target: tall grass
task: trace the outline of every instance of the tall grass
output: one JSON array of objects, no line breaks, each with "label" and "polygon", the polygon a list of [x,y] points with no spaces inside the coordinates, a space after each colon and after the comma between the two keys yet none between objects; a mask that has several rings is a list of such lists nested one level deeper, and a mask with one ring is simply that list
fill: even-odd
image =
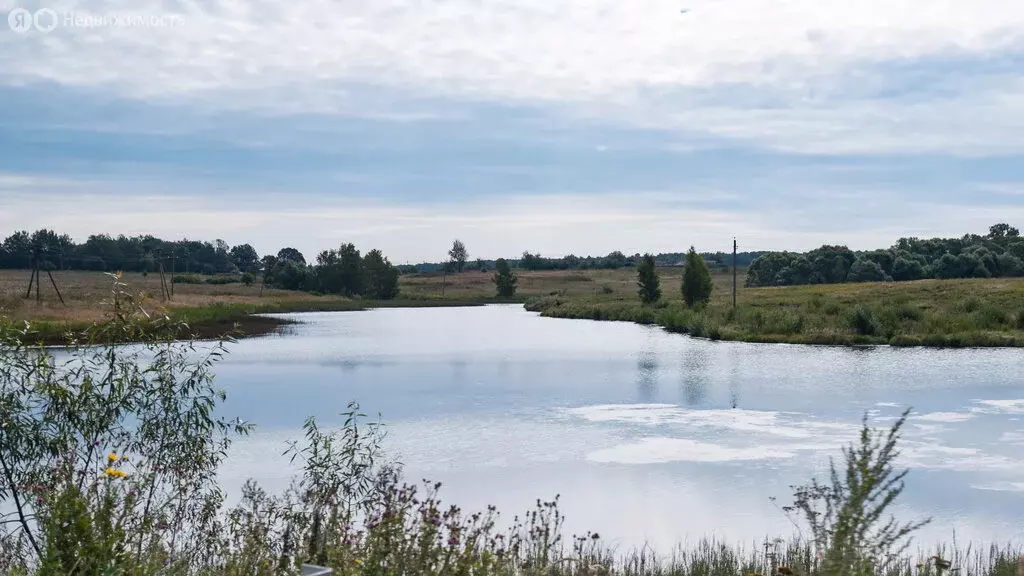
[{"label": "tall grass", "polygon": [[761,342],[780,342],[814,344],[887,344],[899,346],[965,347],[970,346],[1024,346],[1024,284],[1002,283],[997,286],[979,281],[931,281],[893,288],[892,283],[876,285],[842,285],[747,289],[741,294],[738,307],[734,310],[729,300],[721,297],[697,308],[687,308],[678,297],[660,301],[656,306],[643,306],[637,301],[596,294],[563,294],[556,298],[535,298],[525,303],[528,309],[549,317],[625,321],[659,325],[670,331],[715,339]]}]

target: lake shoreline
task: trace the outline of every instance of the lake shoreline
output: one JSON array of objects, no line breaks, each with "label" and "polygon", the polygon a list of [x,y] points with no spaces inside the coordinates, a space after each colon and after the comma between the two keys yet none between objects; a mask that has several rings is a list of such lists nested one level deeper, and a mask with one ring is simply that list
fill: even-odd
[{"label": "lake shoreline", "polygon": [[[383,308],[420,308],[481,306],[490,303],[511,303],[507,301],[496,301],[492,302],[466,299],[435,300],[419,299],[399,299],[387,301],[367,301],[347,299],[321,301],[315,300],[295,300],[273,301],[258,305],[247,305],[216,303],[208,306],[173,308],[166,312],[171,321],[183,323],[183,328],[176,340],[216,340],[228,337],[236,339],[251,338],[277,333],[284,327],[300,324],[299,320],[280,318],[277,314],[302,314],[320,312],[357,312]],[[44,319],[30,322],[30,329],[18,337],[22,344],[55,347],[66,345],[69,341],[69,335],[80,335],[88,330],[93,324],[80,322],[66,322]],[[139,340],[128,340],[122,343],[131,343]]]}]

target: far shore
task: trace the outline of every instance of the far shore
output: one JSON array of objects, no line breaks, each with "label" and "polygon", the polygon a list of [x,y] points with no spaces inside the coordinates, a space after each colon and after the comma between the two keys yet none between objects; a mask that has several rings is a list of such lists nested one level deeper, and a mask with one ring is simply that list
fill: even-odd
[{"label": "far shore", "polygon": [[[121,280],[147,309],[188,325],[181,338],[215,339],[230,333],[234,338],[267,335],[295,322],[264,314],[363,310],[385,307],[432,307],[475,306],[493,303],[521,303],[547,317],[621,321],[660,325],[670,331],[718,340],[770,343],[947,347],[1024,347],[1024,278],[971,279],[754,288],[743,287],[744,270],[738,272],[737,307],[732,309],[732,273],[716,270],[711,302],[695,310],[683,305],[680,294],[681,268],[658,268],[664,297],[656,304],[642,305],[637,295],[635,269],[608,270],[518,271],[518,292],[514,299],[496,299],[490,272],[468,271],[457,274],[410,274],[401,276],[399,298],[381,301],[274,289],[240,284],[176,284],[173,299],[163,300],[157,275],[124,274]],[[23,338],[26,343],[56,345],[67,343],[67,333],[80,333],[110,313],[112,278],[100,272],[62,271],[53,273],[66,304],[61,304],[52,288],[26,299],[24,290],[29,271],[1,270],[0,275],[0,320],[20,327],[29,321],[32,331]]]}]

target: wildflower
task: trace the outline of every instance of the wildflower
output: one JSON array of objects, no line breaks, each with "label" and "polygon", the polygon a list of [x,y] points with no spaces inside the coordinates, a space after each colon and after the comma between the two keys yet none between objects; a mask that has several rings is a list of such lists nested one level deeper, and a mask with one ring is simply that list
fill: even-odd
[{"label": "wildflower", "polygon": [[112,463],[116,462],[119,458],[116,454],[112,452],[112,453],[108,454],[107,457],[108,462]]},{"label": "wildflower", "polygon": [[361,565],[362,563],[361,559],[357,558],[355,560],[355,564],[357,565]]},{"label": "wildflower", "polygon": [[110,467],[108,467],[104,472],[107,477],[116,478],[124,478],[128,475],[124,471]]}]

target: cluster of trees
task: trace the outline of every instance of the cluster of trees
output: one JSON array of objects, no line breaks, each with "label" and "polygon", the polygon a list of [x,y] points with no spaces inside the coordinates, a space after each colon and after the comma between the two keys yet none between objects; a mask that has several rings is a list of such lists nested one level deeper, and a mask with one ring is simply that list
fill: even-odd
[{"label": "cluster of trees", "polygon": [[232,247],[222,240],[208,242],[189,240],[169,241],[151,236],[128,236],[92,235],[83,243],[75,243],[68,234],[60,235],[51,230],[42,229],[34,232],[18,231],[5,238],[0,246],[0,268],[13,269],[30,268],[36,255],[42,268],[56,270],[79,270],[152,272],[158,270],[158,260],[165,259],[165,268],[170,268],[172,255],[177,272],[210,274],[258,272],[260,268],[260,256],[248,243]]},{"label": "cluster of trees", "polygon": [[[713,286],[710,271],[703,257],[691,247],[684,260],[684,268],[681,288],[684,300],[687,306],[693,307],[706,303],[710,298]],[[656,257],[650,254],[646,254],[640,258],[637,268],[639,294],[641,301],[648,304],[658,301],[662,295],[659,277],[656,270],[657,266]]]},{"label": "cluster of trees", "polygon": [[68,236],[44,229],[35,232],[19,231],[5,238],[0,247],[0,268],[30,268],[36,256],[44,269],[151,272],[158,270],[159,262],[163,261],[165,270],[170,271],[173,262],[175,272],[210,274],[242,274],[245,279],[262,274],[265,285],[286,289],[387,299],[394,298],[398,292],[398,271],[379,250],[372,250],[362,256],[353,244],[343,244],[339,249],[322,251],[314,264],[307,263],[302,253],[293,247],[282,248],[276,255],[261,256],[250,244],[231,246],[219,239],[212,243],[192,240],[169,241],[151,236],[128,236],[92,235],[83,243],[77,244]]},{"label": "cluster of trees", "polygon": [[315,264],[307,264],[302,254],[294,248],[284,248],[275,256],[266,256],[261,260],[264,272],[264,281],[267,285],[279,288],[351,296],[363,296],[376,299],[394,299],[398,294],[398,269],[377,249],[371,250],[364,255],[351,242],[334,249],[319,252]]},{"label": "cluster of trees", "polygon": [[1024,241],[1017,228],[1001,223],[990,227],[989,233],[983,236],[971,234],[958,238],[901,238],[889,249],[855,252],[844,246],[824,246],[806,253],[784,252],[769,252],[754,260],[747,269],[746,286],[763,286],[877,281],[907,281],[928,278],[978,278],[1024,276]]}]

